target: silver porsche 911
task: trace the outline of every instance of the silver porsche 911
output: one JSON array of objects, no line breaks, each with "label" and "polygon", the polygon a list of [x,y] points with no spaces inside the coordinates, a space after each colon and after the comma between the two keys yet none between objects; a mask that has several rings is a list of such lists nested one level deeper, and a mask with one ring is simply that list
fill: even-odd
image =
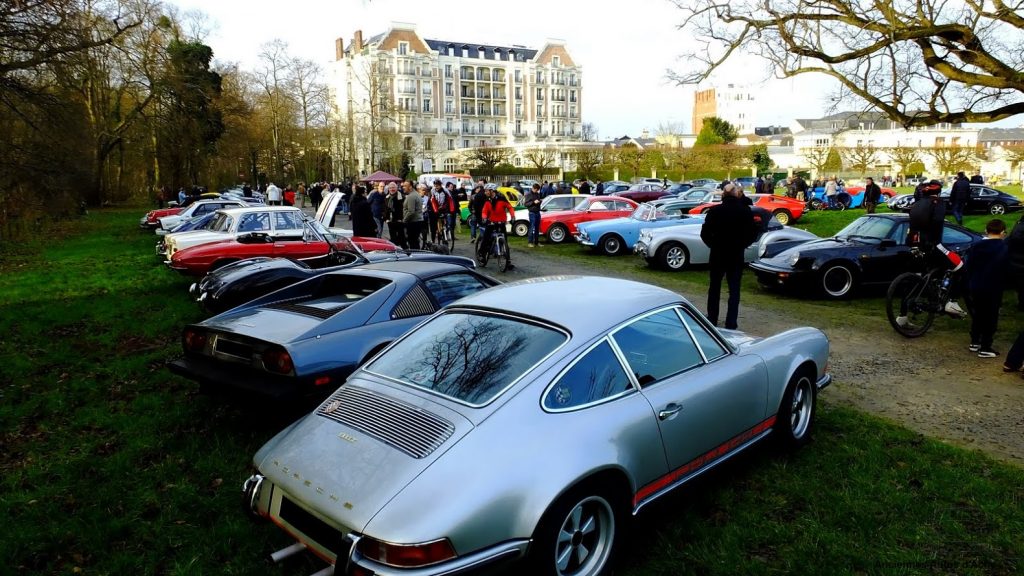
[{"label": "silver porsche 911", "polygon": [[[277,560],[307,549],[332,565],[324,573],[363,575],[438,575],[480,571],[512,560],[525,563],[529,574],[596,575],[604,571],[625,523],[644,506],[765,437],[774,436],[787,446],[801,446],[811,435],[817,391],[829,384],[827,337],[815,328],[797,328],[763,339],[714,328],[691,304],[675,293],[642,283],[598,277],[550,277],[497,286],[453,303],[388,347],[357,371],[315,411],[275,436],[253,458],[257,472],[244,483],[245,501],[255,516],[270,519],[298,541],[271,556]],[[582,298],[559,298],[563,294],[588,295]]]}]

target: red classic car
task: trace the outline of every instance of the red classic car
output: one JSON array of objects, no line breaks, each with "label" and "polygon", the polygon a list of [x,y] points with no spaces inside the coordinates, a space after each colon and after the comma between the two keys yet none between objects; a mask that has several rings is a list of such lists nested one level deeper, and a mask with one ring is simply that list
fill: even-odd
[{"label": "red classic car", "polygon": [[672,194],[665,189],[661,184],[649,183],[640,183],[632,185],[629,189],[615,193],[616,196],[626,198],[640,203],[653,201]]},{"label": "red classic car", "polygon": [[[262,232],[253,232],[231,239],[201,244],[180,250],[173,254],[168,264],[173,269],[185,275],[201,276],[226,264],[253,257],[283,257],[297,260],[322,256],[332,250],[348,243],[337,243],[334,239],[337,235],[327,230],[319,221],[307,221],[304,225],[302,237],[274,237]],[[353,237],[349,239],[365,252],[381,250],[394,252],[398,248],[388,240],[372,237]]]},{"label": "red classic car", "polygon": [[[806,207],[805,202],[784,196],[764,194],[750,194],[746,196],[753,201],[753,205],[763,208],[768,211],[783,225],[787,225],[801,217]],[[721,202],[720,195],[716,195],[714,201],[696,206],[689,211],[690,214],[704,214],[707,210]]]},{"label": "red classic car", "polygon": [[549,241],[553,243],[561,243],[577,234],[577,225],[580,223],[629,216],[634,211],[638,204],[632,200],[617,196],[596,196],[588,198],[580,203],[572,210],[545,212],[541,214],[540,233],[546,235]]},{"label": "red classic car", "polygon": [[140,228],[154,230],[160,227],[159,219],[165,217],[177,215],[184,209],[180,207],[175,207],[173,208],[163,208],[150,211],[141,218],[139,224]]}]

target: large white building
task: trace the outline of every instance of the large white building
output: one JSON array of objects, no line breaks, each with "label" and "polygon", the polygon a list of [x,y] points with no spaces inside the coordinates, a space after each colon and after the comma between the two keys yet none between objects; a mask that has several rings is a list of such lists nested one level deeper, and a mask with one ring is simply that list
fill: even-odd
[{"label": "large white building", "polygon": [[522,152],[529,148],[548,147],[557,150],[582,138],[582,69],[559,40],[549,40],[540,50],[519,46],[499,46],[422,38],[411,24],[393,23],[389,30],[364,40],[359,30],[347,46],[338,38],[331,82],[332,114],[344,130],[335,146],[337,167],[347,158],[361,176],[374,170],[372,163],[391,151],[383,149],[396,146],[411,159],[412,169],[418,172],[453,171],[460,166],[466,150],[483,147],[505,147],[512,151],[509,162],[523,164]]},{"label": "large white building", "polygon": [[753,88],[732,84],[728,84],[696,91],[694,98],[694,104],[691,130],[695,133],[700,133],[704,119],[715,116],[730,123],[737,131],[737,135],[744,136],[754,134],[756,123],[756,115],[757,111],[755,93]]}]

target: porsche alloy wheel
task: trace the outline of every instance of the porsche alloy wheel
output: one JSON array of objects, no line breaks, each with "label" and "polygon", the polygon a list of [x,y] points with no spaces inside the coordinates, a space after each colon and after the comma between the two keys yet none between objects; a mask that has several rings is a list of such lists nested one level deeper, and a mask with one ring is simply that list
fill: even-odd
[{"label": "porsche alloy wheel", "polygon": [[777,416],[776,431],[785,445],[790,448],[796,448],[801,446],[809,440],[811,434],[816,405],[816,387],[809,372],[800,371],[793,376],[783,396]]},{"label": "porsche alloy wheel", "polygon": [[1000,215],[1005,214],[1006,210],[1005,204],[999,202],[995,202],[989,207],[989,211],[990,215]]},{"label": "porsche alloy wheel", "polygon": [[821,286],[824,293],[828,298],[835,299],[840,299],[850,296],[855,286],[855,273],[848,264],[833,264],[824,268],[821,273]]},{"label": "porsche alloy wheel", "polygon": [[598,492],[592,492],[581,487],[563,496],[549,511],[538,530],[534,542],[536,549],[531,551],[533,566],[532,573],[554,576],[597,576],[607,568],[614,549],[617,533],[617,515],[610,500]]},{"label": "porsche alloy wheel", "polygon": [[565,241],[568,235],[568,231],[564,225],[560,224],[554,224],[549,229],[547,235],[549,240],[553,243],[561,243]]}]

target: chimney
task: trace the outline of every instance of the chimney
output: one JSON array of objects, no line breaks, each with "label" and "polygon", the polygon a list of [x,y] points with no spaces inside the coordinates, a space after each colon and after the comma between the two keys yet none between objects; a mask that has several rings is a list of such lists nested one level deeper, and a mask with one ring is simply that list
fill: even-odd
[{"label": "chimney", "polygon": [[336,60],[340,60],[344,58],[344,43],[343,38],[337,38],[335,43],[336,51]]},{"label": "chimney", "polygon": [[352,48],[354,52],[358,52],[362,50],[363,46],[363,39],[361,30],[357,30],[354,35],[354,38]]}]

